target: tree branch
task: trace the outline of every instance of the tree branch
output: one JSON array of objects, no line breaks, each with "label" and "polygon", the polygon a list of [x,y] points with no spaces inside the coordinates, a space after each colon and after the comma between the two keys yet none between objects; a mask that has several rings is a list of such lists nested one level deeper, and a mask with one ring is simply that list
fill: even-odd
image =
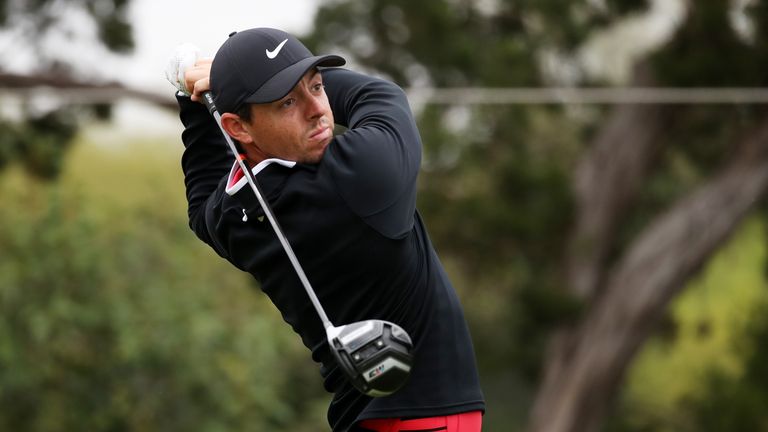
[{"label": "tree branch", "polygon": [[[637,194],[648,172],[649,167],[659,150],[658,137],[663,127],[663,109],[657,105],[626,104],[618,106],[599,133],[589,151],[581,160],[574,174],[574,193],[576,204],[576,220],[569,242],[566,267],[567,288],[579,299],[590,300],[599,290],[607,256],[615,240],[618,223]],[[644,85],[652,81],[640,68],[634,78],[634,85]]]},{"label": "tree branch", "polygon": [[0,91],[8,91],[12,93],[32,93],[47,88],[55,89],[57,94],[67,103],[98,103],[113,102],[121,98],[131,98],[141,100],[165,108],[176,110],[178,106],[171,96],[161,96],[157,94],[128,88],[121,84],[114,82],[94,83],[75,80],[65,76],[40,74],[30,75],[23,75],[4,72],[0,72]]},{"label": "tree branch", "polygon": [[561,432],[592,431],[598,428],[630,360],[649,335],[671,299],[684,287],[684,283],[695,273],[728,237],[768,189],[768,117],[758,129],[746,137],[733,160],[719,175],[676,204],[641,233],[607,280],[604,293],[584,316],[584,320],[571,334],[561,335],[548,355],[543,384],[533,406],[531,431]]}]

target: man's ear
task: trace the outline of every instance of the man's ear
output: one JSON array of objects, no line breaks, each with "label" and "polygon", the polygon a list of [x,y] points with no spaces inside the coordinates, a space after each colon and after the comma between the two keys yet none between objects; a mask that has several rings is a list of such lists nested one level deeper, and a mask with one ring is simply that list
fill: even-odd
[{"label": "man's ear", "polygon": [[235,140],[243,144],[250,144],[253,140],[243,125],[243,120],[235,114],[231,113],[224,113],[221,117],[221,124],[223,129]]}]

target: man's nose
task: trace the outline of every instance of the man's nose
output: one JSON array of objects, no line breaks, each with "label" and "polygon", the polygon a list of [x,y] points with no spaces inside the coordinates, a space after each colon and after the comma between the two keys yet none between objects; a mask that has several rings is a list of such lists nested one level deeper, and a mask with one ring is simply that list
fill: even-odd
[{"label": "man's nose", "polygon": [[321,97],[316,95],[308,94],[306,98],[307,103],[306,106],[306,116],[311,119],[318,118],[324,114],[324,105]]}]

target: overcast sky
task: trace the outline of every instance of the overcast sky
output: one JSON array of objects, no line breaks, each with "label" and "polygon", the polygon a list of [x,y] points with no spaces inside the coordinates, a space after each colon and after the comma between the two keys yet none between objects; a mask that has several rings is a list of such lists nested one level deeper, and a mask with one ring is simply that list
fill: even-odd
[{"label": "overcast sky", "polygon": [[[94,65],[98,75],[142,90],[173,95],[173,87],[165,80],[164,71],[169,58],[180,43],[191,43],[199,47],[203,55],[212,56],[232,31],[256,27],[276,27],[298,35],[309,31],[320,0],[286,0],[274,1],[252,0],[162,0],[132,0],[131,18],[136,46],[135,51],[129,56],[117,57],[98,49],[80,51],[78,64]],[[115,122],[108,128],[112,130],[136,130],[135,126],[141,123],[142,129],[178,133],[180,126],[176,115],[135,101],[127,100],[115,105]]]},{"label": "overcast sky", "polygon": [[148,91],[166,85],[163,73],[167,60],[179,44],[186,42],[192,43],[200,47],[202,53],[212,56],[231,31],[257,27],[277,27],[293,33],[300,34],[309,30],[317,8],[318,0],[289,0],[271,1],[249,0],[222,0],[218,1],[204,0],[133,0],[132,9],[132,21],[135,33],[136,51],[134,55],[118,62],[126,68],[129,84],[144,86],[149,86]]}]

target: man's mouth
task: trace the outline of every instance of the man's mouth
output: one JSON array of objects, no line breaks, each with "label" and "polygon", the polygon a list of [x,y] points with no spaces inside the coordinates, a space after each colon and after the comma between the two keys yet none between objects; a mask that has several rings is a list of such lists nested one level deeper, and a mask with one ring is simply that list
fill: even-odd
[{"label": "man's mouth", "polygon": [[310,140],[320,141],[330,137],[332,132],[330,126],[323,125],[312,133],[309,137]]}]

